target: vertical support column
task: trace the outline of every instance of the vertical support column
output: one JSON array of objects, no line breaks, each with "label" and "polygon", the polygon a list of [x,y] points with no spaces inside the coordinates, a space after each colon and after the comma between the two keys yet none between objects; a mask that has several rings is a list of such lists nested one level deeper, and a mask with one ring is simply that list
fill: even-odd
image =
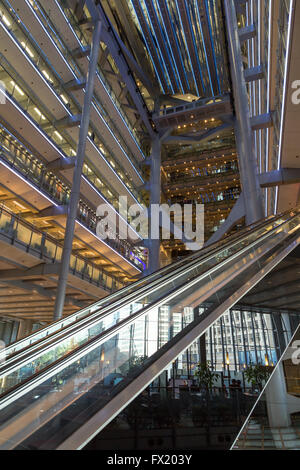
[{"label": "vertical support column", "polygon": [[17,340],[21,339],[29,335],[32,332],[33,322],[34,324],[33,320],[27,320],[29,319],[23,320],[25,319],[19,321],[19,326],[17,336]]},{"label": "vertical support column", "polygon": [[150,274],[156,271],[160,268],[160,239],[153,239],[151,235],[152,220],[151,215],[151,208],[155,203],[155,205],[160,204],[161,192],[161,139],[158,133],[154,138],[152,142],[151,164],[150,185],[150,215],[149,219],[150,225],[149,252],[149,262],[148,273]]},{"label": "vertical support column", "polygon": [[268,384],[265,391],[266,397],[268,418],[270,427],[278,428],[285,427],[289,427],[291,424],[291,418],[288,411],[287,399],[286,384],[284,374],[282,361],[276,368],[269,383]]},{"label": "vertical support column", "polygon": [[274,331],[274,340],[276,347],[277,360],[279,361],[286,348],[286,347],[289,342],[291,338],[287,335],[286,335],[284,331],[282,322],[283,320],[282,315],[277,313],[273,313],[272,316],[273,323],[277,333],[277,336]]},{"label": "vertical support column", "polygon": [[292,338],[292,329],[290,319],[290,315],[287,313],[282,313],[281,315],[282,321],[285,327],[286,331],[286,345],[288,345]]},{"label": "vertical support column", "polygon": [[63,312],[70,260],[72,252],[72,248],[76,218],[77,214],[80,191],[81,177],[85,154],[86,144],[90,119],[90,115],[91,103],[93,94],[95,77],[99,53],[102,28],[102,23],[98,20],[95,24],[93,36],[89,67],[82,114],[76,160],[73,178],[71,195],[68,210],[64,244],[62,256],[61,267],[58,284],[54,313],[54,320],[61,319]]},{"label": "vertical support column", "polygon": [[254,150],[250,117],[248,98],[241,52],[241,47],[238,32],[237,18],[235,4],[235,0],[224,0],[224,7],[226,20],[228,45],[232,81],[236,115],[236,119],[235,130],[239,160],[240,173],[246,213],[246,224],[249,225],[264,217],[262,195],[258,177],[258,167]]},{"label": "vertical support column", "polygon": [[229,310],[230,325],[231,333],[232,345],[234,361],[235,371],[238,371],[237,351],[236,345],[234,332],[235,328],[232,309]]},{"label": "vertical support column", "polygon": [[[198,347],[199,363],[207,365],[207,356],[206,343],[206,339],[208,332],[204,332],[200,337],[198,340]],[[200,309],[201,308],[197,307],[194,310],[194,319],[200,316]],[[211,364],[213,367],[213,361],[211,360]],[[211,353],[211,358],[212,360],[212,355]]]}]

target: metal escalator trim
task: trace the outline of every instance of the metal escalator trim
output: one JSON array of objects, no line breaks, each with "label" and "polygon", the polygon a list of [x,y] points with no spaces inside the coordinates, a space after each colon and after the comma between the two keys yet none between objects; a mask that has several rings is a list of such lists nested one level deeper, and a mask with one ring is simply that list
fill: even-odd
[{"label": "metal escalator trim", "polygon": [[[94,312],[87,318],[83,318],[74,324],[66,326],[70,331],[62,330],[56,332],[41,340],[44,342],[47,340],[45,345],[36,342],[34,346],[36,352],[24,351],[18,354],[18,357],[13,357],[7,361],[5,363],[0,369],[0,374],[5,375],[12,373],[15,369],[20,367],[19,361],[22,360],[24,366],[26,361],[30,358],[33,360],[37,358],[36,354],[47,351],[47,348],[55,346],[57,342],[61,341],[60,336],[63,336],[65,340],[82,329],[87,327],[91,328],[101,321],[113,312],[117,308],[113,305],[109,305],[99,312]],[[166,285],[178,276],[178,273],[173,271],[166,276],[168,276],[164,283],[162,283],[160,278],[155,281],[147,288],[147,286],[142,286],[147,290],[140,293],[138,292],[133,292],[129,296],[129,298],[132,302],[137,301],[147,295],[154,291],[157,286],[162,287]],[[186,273],[188,269],[193,270],[200,264],[212,258],[215,254],[219,252],[219,248],[211,252],[209,249],[209,255],[199,260],[193,260],[190,266],[181,266],[179,269],[179,273]],[[228,244],[231,248],[245,239],[247,239],[250,234],[248,233],[246,237],[239,238],[232,243]],[[276,229],[288,221],[285,221],[257,239],[258,241],[271,234],[272,230]],[[123,302],[117,306],[118,309],[123,308],[128,302],[128,298],[123,301]],[[264,226],[256,228],[256,230],[260,230]],[[14,365],[15,361],[19,366]],[[221,250],[226,248],[226,244]],[[58,338],[53,336],[58,334]],[[31,344],[28,348],[32,348]],[[220,265],[217,263],[216,267]],[[241,251],[237,253],[243,253]],[[277,220],[281,218],[280,216]]]},{"label": "metal escalator trim", "polygon": [[[128,290],[133,289],[139,285],[144,283],[153,277],[161,276],[164,270],[172,270],[170,274],[172,274],[174,269],[176,269],[176,265],[183,268],[191,257],[194,262],[195,253],[193,253],[184,259],[162,268],[158,271],[128,286],[96,302],[62,319],[52,323],[45,328],[50,330],[54,327],[56,323],[62,323],[67,322],[70,318],[75,317],[74,323],[82,320],[87,317],[76,319],[77,316],[82,315],[84,312],[89,310],[98,304],[108,302],[113,298],[123,295],[122,292]],[[285,215],[289,214],[293,211],[289,210],[282,214],[274,216],[271,216],[250,226],[246,227],[239,232],[216,242],[208,247],[201,250],[201,254],[224,248],[232,243],[236,238],[240,241],[242,236],[247,237],[251,232],[262,228],[273,220],[273,223]],[[54,334],[59,333],[71,325],[64,326],[49,335],[47,334],[35,343],[27,345],[26,347],[20,350],[13,352],[9,357],[14,356],[24,349],[32,347],[35,344],[48,338]],[[40,336],[41,330],[17,341],[5,349],[13,349],[20,343],[28,341],[28,338],[34,339],[35,336]],[[93,314],[98,312],[96,310]],[[137,293],[135,292],[131,294]],[[99,309],[100,311],[101,305]]]},{"label": "metal escalator trim", "polygon": [[[4,408],[23,395],[61,371],[69,365],[73,363],[114,336],[123,328],[135,322],[140,317],[146,314],[154,308],[157,308],[183,291],[191,287],[202,278],[206,277],[210,273],[205,273],[204,275],[188,284],[184,284],[180,289],[178,293],[178,287],[168,295],[163,297],[157,301],[140,310],[130,317],[123,320],[106,331],[105,331],[78,348],[65,357],[54,362],[41,371],[35,374],[6,392],[0,396],[0,409]],[[260,256],[252,260],[253,263],[259,258],[267,254],[268,253],[261,253]],[[256,240],[249,248],[258,243],[261,240]],[[248,268],[250,264],[249,262],[246,266],[244,263],[244,269]],[[225,260],[222,264],[226,264],[229,260]],[[291,230],[298,230],[298,226]],[[239,251],[235,257],[241,254]],[[273,233],[273,230],[269,232],[269,234]],[[266,238],[268,234],[263,237]],[[235,270],[236,276],[238,274]],[[243,252],[247,249],[245,248]]]},{"label": "metal escalator trim", "polygon": [[187,327],[175,337],[176,341],[171,340],[163,347],[158,352],[153,355],[151,364],[146,368],[123,389],[115,396],[100,410],[82,426],[56,448],[59,450],[80,450],[108,424],[154,380],[160,375],[163,370],[167,367],[187,349],[225,312],[232,307],[254,287],[290,253],[299,245],[300,241],[299,235],[290,245],[283,250],[270,262],[268,266],[260,270],[246,283],[215,309],[204,319],[199,318]]},{"label": "metal escalator trim", "polygon": [[[49,421],[53,418],[58,414],[59,414],[60,410],[55,409],[51,416],[48,416],[45,422],[40,422],[39,420],[38,427],[35,428],[33,432],[37,431],[38,429]],[[174,339],[170,341],[170,344],[173,344],[173,341],[175,341],[183,335],[192,327],[188,326],[184,331],[184,332],[179,333]],[[299,235],[297,239],[294,243],[289,242],[290,251],[292,251],[296,246],[299,242],[300,238]],[[237,273],[231,276],[231,278],[235,278],[239,273],[235,272]],[[151,362],[154,356],[155,358],[157,353],[156,352],[150,359]],[[251,264],[258,260],[256,259],[258,258],[252,259],[252,263]],[[165,347],[166,349],[166,344],[164,347],[159,351],[164,351]],[[298,227],[296,227],[292,230],[294,231],[298,229]],[[286,243],[286,240],[281,240],[281,242]],[[264,269],[264,272],[267,273],[267,269]],[[201,317],[201,321],[203,321],[203,316]],[[23,440],[19,441],[16,445],[22,441]],[[248,284],[244,284],[244,289],[246,285]],[[281,250],[282,253],[285,250]],[[253,287],[249,286],[249,289]],[[265,254],[266,256],[269,254]],[[249,264],[247,264],[248,268]],[[263,253],[262,256],[264,255]]]},{"label": "metal escalator trim", "polygon": [[[224,260],[215,265],[214,267],[198,276],[195,277],[192,281],[187,284],[183,284],[181,287],[177,287],[163,298],[158,300],[159,305],[157,305],[157,301],[146,307],[141,309],[112,327],[113,328],[123,324],[124,321],[131,323],[132,319],[137,318],[136,315],[140,312],[143,314],[149,310],[149,308],[157,308],[163,302],[170,300],[179,294],[213,273],[241,255],[259,243],[267,238],[275,232],[280,230],[282,226],[289,221],[285,221],[281,225],[274,227],[269,231],[239,251],[238,251]],[[28,363],[29,358],[33,361],[39,357],[42,353],[46,354],[48,349],[50,350],[61,342],[61,338],[57,338],[50,343],[50,345],[42,346],[33,354],[25,357],[22,362],[18,361],[16,365],[12,365],[7,368],[6,366],[3,374],[3,367],[0,371],[3,377],[13,372]],[[114,309],[107,312],[102,312],[100,320],[98,318],[91,322],[91,319],[86,320],[90,328],[108,316],[112,314]],[[63,338],[65,340],[70,337],[75,333],[85,328],[86,327],[77,325],[75,332],[69,332],[68,335],[64,335]],[[151,287],[150,290],[142,293],[143,297],[156,289]],[[0,395],[0,410],[1,408],[1,398],[7,393],[6,392]],[[16,387],[21,386],[22,383],[26,383],[26,378],[25,381],[16,385]],[[194,266],[188,269],[192,270],[196,267]],[[159,283],[159,287],[163,286],[164,284]],[[123,306],[125,306],[127,302],[125,300]],[[98,334],[96,337],[91,339],[91,341],[99,336]],[[8,392],[15,389],[13,388],[8,390]],[[43,369],[43,370],[47,370],[47,366]],[[90,340],[85,343],[89,344]],[[187,271],[183,269],[183,273]],[[63,358],[58,359],[63,361]],[[111,331],[109,329],[104,331]],[[167,281],[166,284],[171,281]],[[55,364],[55,360],[54,362],[51,364]]]}]

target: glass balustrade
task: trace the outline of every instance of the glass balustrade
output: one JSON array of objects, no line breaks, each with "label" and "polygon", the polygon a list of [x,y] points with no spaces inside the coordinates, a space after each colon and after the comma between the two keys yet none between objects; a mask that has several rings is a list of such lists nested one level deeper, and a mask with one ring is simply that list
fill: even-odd
[{"label": "glass balustrade", "polygon": [[[210,285],[218,272],[218,282],[224,279],[234,270],[238,270],[240,257],[242,259],[241,268],[248,252],[252,253],[255,249],[259,254],[259,247],[273,244],[274,240],[281,241],[286,235],[286,226],[285,219],[283,218],[270,223],[267,227],[260,227],[241,240],[234,241],[231,246],[225,248],[183,270],[176,276],[168,279],[164,282],[163,277],[159,284],[147,289],[147,284],[138,297],[108,311],[89,318],[85,327],[77,327],[76,331],[67,333],[63,338],[54,339],[53,344],[40,348],[39,352],[32,357],[30,355],[11,367],[2,372],[2,393],[38,371],[46,367],[51,363],[65,356],[83,344],[87,343],[105,331],[109,331],[119,323],[144,310],[148,305],[154,305],[166,296],[171,295],[179,289],[185,289],[189,284],[192,291],[197,284],[197,295],[204,301],[210,294]],[[296,216],[297,221],[299,225],[300,216]],[[231,272],[227,270],[229,264]],[[272,241],[268,242],[269,237]]]},{"label": "glass balustrade", "polygon": [[[62,246],[54,239],[44,233],[39,231],[30,224],[24,221],[19,217],[9,212],[6,208],[0,207],[0,232],[8,237],[12,241],[20,243],[29,251],[39,257],[42,257],[53,263],[60,263],[62,255]],[[70,273],[81,277],[89,282],[93,282],[100,287],[102,287],[109,292],[116,289],[120,289],[124,284],[96,265],[79,256],[72,255],[70,263]]]},{"label": "glass balustrade", "polygon": [[[64,205],[69,203],[70,193],[69,188],[60,181],[57,177],[47,170],[45,165],[40,162],[22,148],[21,144],[17,146],[15,140],[13,143],[11,137],[2,125],[0,128],[0,157],[12,166],[17,169],[31,181],[36,184],[38,188],[44,190],[54,198],[54,200]],[[136,256],[134,247],[118,239],[112,240],[107,238],[106,243],[127,259],[143,270],[145,269],[145,263]],[[78,219],[87,227],[95,233],[98,221],[96,214],[89,206],[80,200],[78,208]],[[104,186],[101,180],[95,177],[94,184]],[[87,170],[87,165],[84,165],[84,175]],[[116,200],[114,200],[114,206],[117,206]],[[91,177],[91,172],[88,176]]]},{"label": "glass balustrade", "polygon": [[[56,72],[52,69],[43,53],[32,38],[30,41],[30,33],[28,30],[24,31],[21,29],[21,22],[16,21],[12,15],[12,12],[5,9],[5,16],[9,22],[9,29],[15,41],[22,47],[30,62],[33,62],[48,84],[56,94],[57,98],[66,108],[68,112],[74,115],[80,113],[80,106],[77,100],[70,98],[70,93],[65,91],[64,85],[59,78]],[[134,186],[111,152],[106,146],[99,136],[97,131],[91,123],[89,137],[97,149],[112,168],[114,172],[117,172],[128,188],[134,195],[139,202],[142,202],[141,198]],[[71,145],[63,140],[62,132],[54,131],[51,136],[67,155],[74,156],[75,152]],[[40,107],[34,106],[32,116],[35,120],[39,119],[39,124],[43,124],[43,128],[48,128],[45,113],[41,111]],[[95,108],[108,127],[112,126],[103,108],[95,97]],[[130,155],[130,151],[123,149],[125,153]],[[133,159],[135,166],[137,166],[137,162]],[[119,133],[111,132],[114,136]],[[22,28],[26,29],[23,23]]]},{"label": "glass balustrade", "polygon": [[[271,226],[267,227],[265,235],[238,252],[226,264],[210,273],[208,279],[201,276],[184,283],[154,304],[150,304],[132,316],[117,322],[111,330],[103,331],[92,340],[87,341],[85,328],[78,337],[79,348],[43,371],[38,368],[33,383],[29,382],[2,397],[0,422],[2,426],[0,436],[2,449],[15,448],[55,448],[71,434],[73,439],[75,431],[105,406],[110,403],[109,412],[105,416],[105,425],[115,411],[111,402],[118,394],[118,407],[121,400],[130,401],[127,386],[134,393],[138,393],[179,355],[199,336],[200,332],[215,321],[214,309],[219,307],[230,295],[234,295],[243,286],[251,284],[253,278],[258,272],[262,273],[285,249],[297,246],[300,219],[298,215],[273,230]],[[198,317],[195,313],[179,330],[173,331],[170,323],[168,330],[168,341],[164,344],[158,344],[157,338],[160,327],[160,308],[186,316],[186,309],[192,310],[197,305],[201,305],[204,299],[213,307]],[[116,371],[121,379],[117,384],[112,378]],[[41,425],[43,436],[42,443],[40,439]],[[7,423],[14,422],[14,426],[7,427]],[[60,343],[62,348],[67,346]],[[72,403],[72,408],[67,407]]]},{"label": "glass balustrade", "polygon": [[[72,68],[77,78],[79,74],[79,69],[68,49],[64,44],[59,33],[55,28],[50,19],[37,0],[31,0],[30,2],[40,20],[55,43],[65,58]],[[115,104],[122,118],[125,122],[127,126],[139,147],[142,145],[138,134],[124,112],[121,104],[113,90],[112,86],[110,84],[99,67],[98,68],[98,77],[107,91],[114,104]],[[89,43],[85,36],[81,26],[78,23],[68,8],[63,5],[60,5],[67,17],[70,23],[70,27],[76,35],[81,43],[82,47],[87,47]],[[106,114],[105,118],[109,119],[108,115]]]},{"label": "glass balustrade", "polygon": [[202,249],[200,258],[198,252],[184,258],[184,260],[179,260],[171,265],[168,265],[156,272],[133,283],[85,308],[67,316],[61,320],[57,321],[46,327],[10,345],[5,349],[6,355],[6,359],[5,364],[8,365],[14,361],[16,353],[26,354],[28,348],[32,346],[36,347],[40,341],[50,341],[54,333],[60,334],[60,330],[70,326],[88,316],[92,320],[100,311],[100,315],[110,308],[126,296],[127,302],[134,297],[137,298],[140,291],[144,286],[160,282],[163,275],[170,276],[177,276],[182,269],[187,267],[187,263],[193,263],[202,261],[223,247],[236,241],[246,237],[251,231],[268,224],[274,218],[270,217],[262,223],[254,224],[253,226],[245,227],[238,233],[230,236],[230,243],[227,237],[209,247]]}]

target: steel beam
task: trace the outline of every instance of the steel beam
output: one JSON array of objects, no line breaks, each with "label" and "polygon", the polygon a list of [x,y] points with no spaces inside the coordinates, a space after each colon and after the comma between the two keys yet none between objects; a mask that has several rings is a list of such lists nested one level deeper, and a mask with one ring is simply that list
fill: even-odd
[{"label": "steel beam", "polygon": [[87,7],[93,19],[95,20],[101,21],[103,25],[103,35],[101,39],[106,42],[107,47],[116,64],[123,79],[138,111],[151,137],[154,138],[154,131],[147,111],[147,107],[138,89],[132,72],[122,50],[115,32],[104,11],[102,5],[98,3],[96,7],[94,0],[86,0]]},{"label": "steel beam", "polygon": [[65,86],[66,90],[70,91],[74,91],[83,90],[81,89],[85,88],[86,84],[85,80],[83,80],[75,79],[65,84]]},{"label": "steel beam", "polygon": [[227,123],[223,124],[200,135],[196,134],[184,134],[172,136],[169,136],[165,138],[164,143],[173,142],[192,143],[196,143],[203,142],[212,138],[227,130],[231,129],[235,126],[233,122],[231,123]]},{"label": "steel beam", "polygon": [[[276,286],[276,289],[271,290],[270,289],[268,294],[263,292],[258,295],[258,298],[253,301],[253,304],[256,305],[262,306],[267,305],[273,305],[271,304],[279,299],[280,300],[284,297],[291,297],[291,298],[296,295],[299,296],[299,292],[300,280],[290,284],[289,288],[280,286]],[[248,297],[247,300],[248,302]]]},{"label": "steel beam", "polygon": [[[238,33],[239,39],[241,43],[245,42],[256,37],[257,31],[256,27],[254,24],[243,28],[238,29]],[[232,3],[231,0],[230,3]]]},{"label": "steel beam", "polygon": [[224,222],[209,240],[205,243],[205,247],[210,245],[216,242],[222,238],[228,232],[229,232],[234,225],[245,216],[245,207],[243,194],[242,193],[234,206],[225,222]]},{"label": "steel beam", "polygon": [[255,81],[260,80],[264,78],[264,72],[263,67],[262,65],[258,65],[260,66],[253,67],[246,69],[244,74],[246,83],[249,83]]},{"label": "steel beam", "polygon": [[90,55],[91,50],[89,46],[85,46],[87,47],[80,47],[71,52],[73,53],[72,54],[75,59],[80,59]]},{"label": "steel beam", "polygon": [[[50,292],[46,289],[38,285],[33,282],[24,282],[20,280],[7,280],[9,281],[4,281],[6,285],[7,284],[15,288],[24,290],[30,292],[28,293],[32,296],[34,292],[35,292],[43,297],[45,297],[53,300],[53,293]],[[75,305],[79,307],[83,307],[86,305],[81,301],[76,299],[70,296],[68,296],[68,303],[71,304]]]},{"label": "steel beam", "polygon": [[0,271],[0,281],[14,280],[27,278],[30,277],[45,276],[49,275],[58,274],[60,266],[60,263],[56,263],[50,264],[42,263],[37,266],[27,269],[22,270],[20,269],[12,269],[4,270]]},{"label": "steel beam", "polygon": [[72,252],[72,247],[79,200],[80,196],[80,188],[82,171],[85,155],[86,144],[90,120],[90,116],[91,106],[94,89],[94,85],[99,55],[101,34],[102,32],[102,23],[99,19],[95,24],[94,28],[89,66],[86,85],[78,145],[77,150],[77,154],[74,173],[66,226],[64,244],[56,299],[54,311],[54,321],[62,317],[65,299],[65,296],[69,271],[70,259]]},{"label": "steel beam", "polygon": [[269,128],[273,127],[273,120],[272,113],[265,113],[267,114],[258,115],[251,118],[250,121],[252,130],[255,131]]},{"label": "steel beam", "polygon": [[251,128],[247,89],[244,74],[244,69],[239,38],[236,12],[234,0],[224,0],[224,7],[226,20],[229,55],[236,114],[236,137],[239,159],[239,163],[244,200],[246,219],[246,224],[249,225],[263,218],[263,199],[258,177],[258,170],[256,156],[254,150],[252,129]]}]

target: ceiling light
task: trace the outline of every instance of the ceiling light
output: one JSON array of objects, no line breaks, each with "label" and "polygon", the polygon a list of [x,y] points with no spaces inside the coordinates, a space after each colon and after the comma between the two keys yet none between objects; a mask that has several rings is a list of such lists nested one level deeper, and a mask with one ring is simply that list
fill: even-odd
[{"label": "ceiling light", "polygon": [[11,26],[11,24],[7,17],[3,14],[2,17],[2,19],[7,26]]},{"label": "ceiling light", "polygon": [[41,113],[39,109],[35,107],[34,109],[37,114],[44,120],[46,119],[44,115]]},{"label": "ceiling light", "polygon": [[27,52],[32,59],[34,56],[33,52],[29,49],[30,48],[26,46],[25,42],[21,42],[21,44],[23,47]]},{"label": "ceiling light", "polygon": [[57,132],[59,131],[54,131],[54,134],[58,136],[57,137],[61,140],[63,140],[63,137]]},{"label": "ceiling light", "polygon": [[15,87],[16,91],[22,96],[24,96],[24,93],[21,89],[14,81],[10,81],[11,85]]}]

